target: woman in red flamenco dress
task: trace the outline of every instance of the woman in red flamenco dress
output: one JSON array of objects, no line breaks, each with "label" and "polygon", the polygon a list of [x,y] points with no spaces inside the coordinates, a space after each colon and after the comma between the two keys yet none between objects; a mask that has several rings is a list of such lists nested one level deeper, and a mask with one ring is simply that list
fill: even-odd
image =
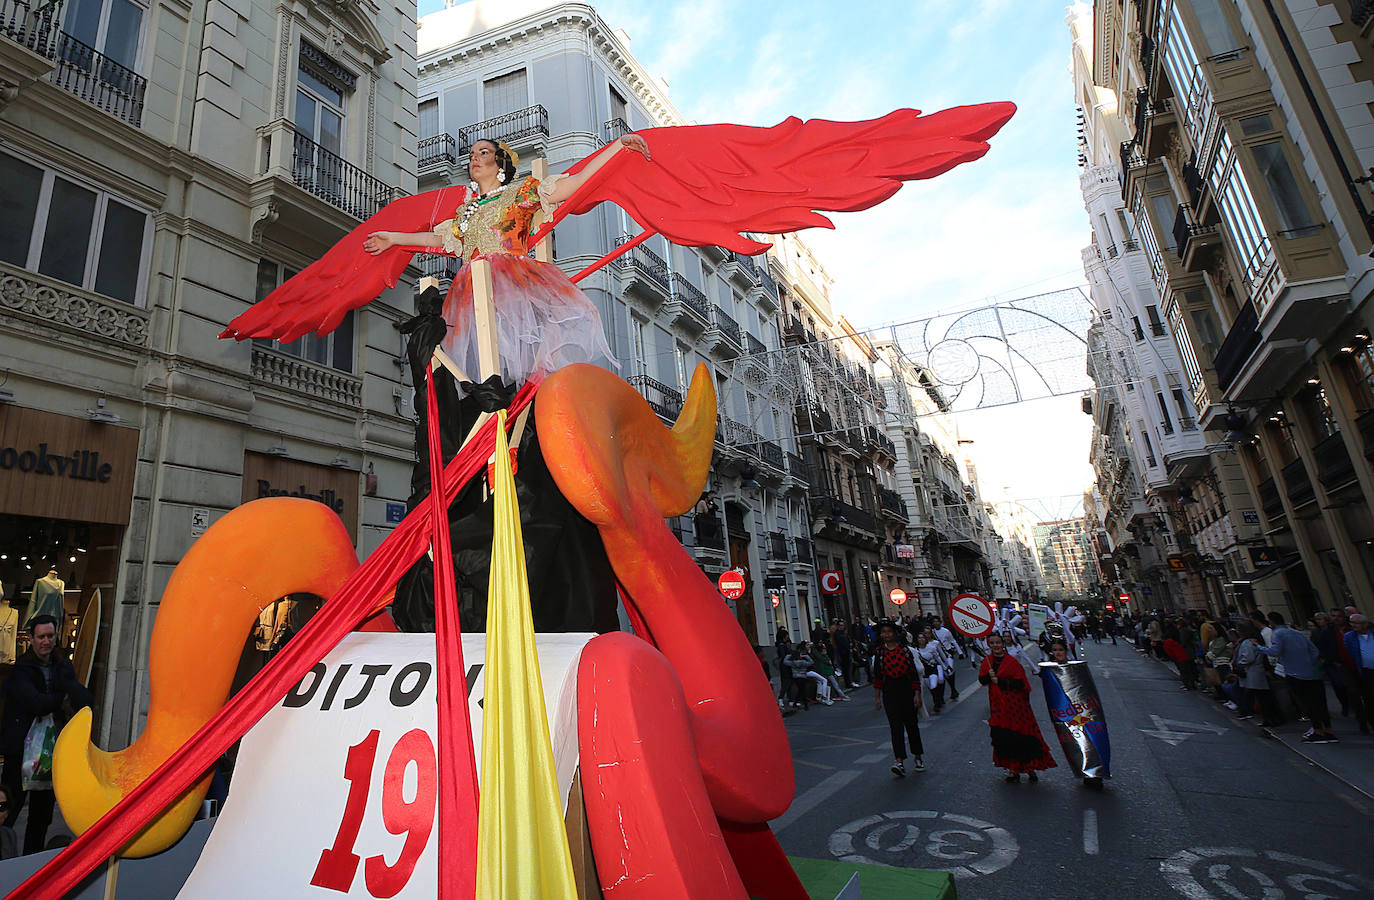
[{"label": "woman in red flamenco dress", "polygon": [[1027,773],[1030,781],[1038,781],[1037,771],[1053,768],[1056,764],[1042,736],[1029,700],[1030,684],[1019,661],[1008,652],[1003,637],[994,633],[988,639],[990,655],[983,660],[979,672],[979,682],[988,686],[990,706],[989,722],[994,764],[1008,771],[1007,782],[1020,782],[1021,773]]}]

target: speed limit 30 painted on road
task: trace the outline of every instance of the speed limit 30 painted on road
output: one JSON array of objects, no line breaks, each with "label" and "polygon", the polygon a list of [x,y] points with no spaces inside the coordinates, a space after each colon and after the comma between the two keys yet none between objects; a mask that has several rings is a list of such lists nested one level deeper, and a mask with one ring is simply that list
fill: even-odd
[{"label": "speed limit 30 painted on road", "polygon": [[994,613],[990,604],[979,595],[968,593],[957,595],[952,601],[949,608],[950,624],[967,637],[977,639],[985,637],[993,631]]}]

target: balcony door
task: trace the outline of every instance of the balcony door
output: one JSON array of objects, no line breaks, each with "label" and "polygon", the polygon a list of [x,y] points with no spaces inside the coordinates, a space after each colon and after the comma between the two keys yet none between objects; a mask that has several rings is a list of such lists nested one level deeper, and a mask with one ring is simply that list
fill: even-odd
[{"label": "balcony door", "polygon": [[344,206],[344,175],[346,166],[342,154],[344,131],[344,88],[307,63],[303,56],[299,67],[294,116],[296,143],[294,158],[295,181],[309,190],[337,205]]},{"label": "balcony door", "polygon": [[90,73],[108,86],[132,95],[139,52],[145,7],[130,0],[70,0],[63,21],[63,36],[58,50],[64,63]]}]

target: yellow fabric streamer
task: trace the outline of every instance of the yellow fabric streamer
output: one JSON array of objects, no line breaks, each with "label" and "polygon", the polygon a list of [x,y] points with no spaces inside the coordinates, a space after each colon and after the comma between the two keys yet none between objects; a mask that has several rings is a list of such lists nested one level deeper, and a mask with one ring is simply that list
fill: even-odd
[{"label": "yellow fabric streamer", "polygon": [[487,617],[485,690],[476,890],[477,900],[504,900],[516,897],[532,900],[566,900],[577,896],[554,763],[535,641],[518,507],[506,438],[506,413],[498,413],[494,483],[494,527]]}]

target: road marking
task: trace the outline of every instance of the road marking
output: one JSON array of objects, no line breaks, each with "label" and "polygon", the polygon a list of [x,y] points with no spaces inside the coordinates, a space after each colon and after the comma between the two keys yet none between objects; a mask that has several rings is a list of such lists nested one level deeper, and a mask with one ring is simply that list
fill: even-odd
[{"label": "road marking", "polygon": [[794,799],[793,803],[783,815],[772,821],[773,832],[777,833],[842,789],[860,775],[860,769],[846,769],[829,776]]},{"label": "road marking", "polygon": [[[1169,886],[1189,900],[1227,900],[1240,897],[1262,897],[1266,900],[1280,900],[1292,896],[1310,900],[1331,900],[1343,896],[1369,896],[1374,889],[1374,882],[1325,862],[1296,856],[1279,851],[1229,847],[1199,847],[1180,851],[1161,863],[1161,872]],[[1289,893],[1283,885],[1290,887],[1296,894]]]},{"label": "road marking", "polygon": [[[953,813],[928,810],[904,810],[883,813],[859,819],[842,826],[830,835],[828,847],[832,855],[847,862],[888,866],[915,867],[951,873],[956,879],[969,879],[999,871],[1012,863],[1019,854],[1019,845],[1009,831],[993,824]],[[869,853],[856,852],[860,843]]]},{"label": "road marking", "polygon": [[794,763],[805,765],[829,771],[833,771],[835,767],[830,765],[814,762],[800,758],[794,754],[793,759]]},{"label": "road marking", "polygon": [[1155,725],[1155,729],[1137,729],[1145,734],[1155,737],[1171,745],[1176,746],[1191,737],[1203,732],[1208,732],[1219,735],[1227,734],[1228,729],[1220,726],[1169,719],[1152,714],[1150,717]]},{"label": "road marking", "polygon": [[1091,809],[1084,809],[1083,844],[1085,855],[1097,855],[1099,851],[1099,845],[1097,815],[1096,811]]}]

